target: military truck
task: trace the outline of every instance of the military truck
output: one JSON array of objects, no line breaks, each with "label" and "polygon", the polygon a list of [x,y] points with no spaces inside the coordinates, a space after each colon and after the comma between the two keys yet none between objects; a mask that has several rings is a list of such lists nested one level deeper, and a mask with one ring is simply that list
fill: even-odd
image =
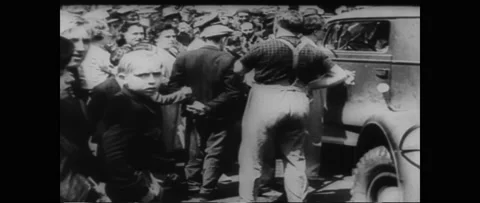
[{"label": "military truck", "polygon": [[[367,7],[366,8],[345,13],[329,18],[326,24],[326,34],[322,45],[331,51],[333,61],[344,69],[356,72],[355,85],[351,86],[340,85],[326,90],[325,109],[321,123],[323,127],[322,142],[354,147],[352,170],[354,185],[351,191],[352,197],[351,201],[357,202],[406,201],[420,202],[420,66],[420,7]],[[325,154],[324,156],[336,156]]]}]

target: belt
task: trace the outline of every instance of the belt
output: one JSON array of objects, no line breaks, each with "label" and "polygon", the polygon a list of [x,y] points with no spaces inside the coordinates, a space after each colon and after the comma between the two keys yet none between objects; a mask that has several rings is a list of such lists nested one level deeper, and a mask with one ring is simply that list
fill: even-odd
[{"label": "belt", "polygon": [[298,80],[295,80],[294,83],[290,83],[288,79],[284,79],[286,80],[281,80],[273,83],[267,84],[254,83],[252,86],[253,87],[263,87],[271,89],[276,89],[290,91],[296,91],[307,92],[307,88],[305,84],[304,86],[304,83]]}]

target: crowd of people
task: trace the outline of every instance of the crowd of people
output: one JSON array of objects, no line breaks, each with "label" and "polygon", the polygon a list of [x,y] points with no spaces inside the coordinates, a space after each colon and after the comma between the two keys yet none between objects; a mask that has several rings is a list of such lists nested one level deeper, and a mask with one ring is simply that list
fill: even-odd
[{"label": "crowd of people", "polygon": [[[220,9],[209,12],[200,12],[189,7],[167,6],[140,9],[134,6],[114,7],[89,11],[81,10],[61,10],[60,49],[60,201],[135,202],[178,202],[186,198],[186,194],[195,201],[207,201],[217,198],[217,185],[222,175],[239,167],[239,193],[242,201],[252,202],[271,186],[275,157],[282,157],[285,165],[284,187],[287,201],[300,202],[307,198],[308,179],[305,171],[309,161],[305,159],[303,146],[308,132],[305,125],[308,116],[311,91],[340,84],[353,85],[354,73],[344,70],[330,60],[326,49],[319,44],[325,34],[324,19],[318,9],[310,8],[300,11],[293,9],[238,9],[234,13]],[[183,171],[175,170],[183,163]]]}]

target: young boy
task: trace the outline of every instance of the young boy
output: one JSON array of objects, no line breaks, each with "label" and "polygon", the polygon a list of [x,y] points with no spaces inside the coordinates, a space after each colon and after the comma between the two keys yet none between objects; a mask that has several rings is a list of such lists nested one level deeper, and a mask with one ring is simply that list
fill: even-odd
[{"label": "young boy", "polygon": [[172,96],[162,97],[158,94],[158,88],[164,80],[161,62],[155,53],[143,49],[125,54],[120,61],[118,69],[118,77],[123,85],[122,90],[113,97],[108,103],[103,121],[106,129],[99,145],[99,155],[104,161],[107,175],[106,192],[112,201],[148,202],[162,197],[162,188],[152,174],[165,173],[162,161],[163,150],[161,140],[161,117],[160,106],[157,101],[164,102],[180,101],[181,96],[177,96],[184,93],[176,93]]},{"label": "young boy", "polygon": [[[105,114],[105,111],[108,105],[109,107],[109,102],[117,93],[121,91],[123,85],[120,76],[125,70],[121,69],[119,70],[123,72],[118,72],[113,76],[109,78],[92,89],[91,99],[88,104],[88,111],[91,121],[96,128],[96,131],[92,139],[92,142],[97,143],[105,131],[106,130],[102,120]],[[179,91],[169,95],[165,95],[157,94],[153,97],[154,101],[162,105],[166,105],[175,103],[180,102],[187,98],[191,93],[191,89],[188,87],[184,87]]]}]

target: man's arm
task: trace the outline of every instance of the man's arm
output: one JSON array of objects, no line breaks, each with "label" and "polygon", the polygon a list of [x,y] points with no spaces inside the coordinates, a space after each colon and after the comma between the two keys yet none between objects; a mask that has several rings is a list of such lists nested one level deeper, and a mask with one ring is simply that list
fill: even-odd
[{"label": "man's arm", "polygon": [[314,80],[309,83],[308,86],[311,89],[315,89],[326,88],[337,85],[344,82],[349,85],[353,85],[354,73],[350,71],[342,69],[341,67],[335,64],[329,59],[328,55],[324,54],[324,52],[319,52],[318,63],[321,69],[324,70],[320,72],[326,72],[325,74]]},{"label": "man's arm", "polygon": [[234,65],[233,72],[236,74],[238,74],[243,77],[246,73],[251,72],[249,71],[253,69],[253,64],[257,62],[258,62],[261,53],[260,51],[259,44],[255,44],[250,51],[245,54],[242,58],[236,61]]},{"label": "man's arm", "polygon": [[186,73],[185,62],[185,58],[183,54],[182,54],[178,56],[173,65],[172,72],[172,74],[169,80],[168,87],[165,88],[164,94],[170,94],[179,90],[183,87],[186,86]]},{"label": "man's arm", "polygon": [[163,105],[167,105],[181,102],[188,98],[191,95],[192,91],[189,87],[183,87],[183,88],[173,93],[167,95],[163,95],[159,93],[156,94],[153,98],[154,101]]},{"label": "man's arm", "polygon": [[244,66],[240,60],[237,60],[234,64],[234,68],[233,70],[235,74],[240,74],[238,75],[243,76],[251,70],[249,68]]},{"label": "man's arm", "polygon": [[346,73],[342,68],[337,65],[334,65],[326,74],[322,76],[315,80],[311,81],[307,86],[311,89],[316,89],[325,88],[337,85],[345,81],[348,77]]},{"label": "man's arm", "polygon": [[223,71],[223,91],[216,97],[205,104],[207,108],[207,113],[213,113],[218,111],[218,109],[222,108],[225,104],[230,102],[230,101],[238,99],[240,95],[240,90],[238,85],[236,81],[236,77],[233,71],[233,65],[234,59],[227,60],[223,59],[224,60],[220,59],[220,67],[225,67]]}]

